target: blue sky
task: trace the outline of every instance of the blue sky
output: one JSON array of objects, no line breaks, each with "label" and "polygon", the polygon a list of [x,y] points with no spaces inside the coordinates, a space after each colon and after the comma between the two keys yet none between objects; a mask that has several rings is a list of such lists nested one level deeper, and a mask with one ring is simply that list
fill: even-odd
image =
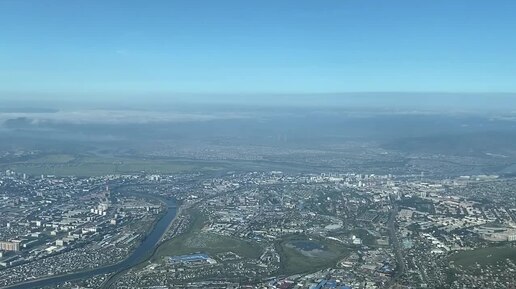
[{"label": "blue sky", "polygon": [[360,0],[216,0],[152,1],[112,0],[0,0],[0,95],[31,93],[54,97],[73,94],[94,97],[102,97],[127,93],[148,94],[172,94],[177,93],[222,94],[380,92],[516,92],[516,1],[512,0],[396,0],[382,1]]}]

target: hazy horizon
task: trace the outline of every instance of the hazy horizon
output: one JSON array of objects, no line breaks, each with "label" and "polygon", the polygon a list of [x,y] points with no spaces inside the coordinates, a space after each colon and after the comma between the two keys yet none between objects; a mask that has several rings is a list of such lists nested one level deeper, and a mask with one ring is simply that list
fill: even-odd
[{"label": "hazy horizon", "polygon": [[288,108],[358,110],[365,110],[391,112],[407,112],[414,111],[440,113],[512,113],[516,107],[516,93],[451,93],[369,92],[359,92],[357,93],[285,94],[136,94],[100,96],[90,95],[89,96],[72,94],[68,95],[42,94],[0,93],[0,99],[3,104],[3,111],[7,112],[11,109],[18,110],[39,108],[45,110],[74,109],[81,108],[85,109],[118,110],[157,110],[161,111],[183,109],[189,110],[213,108],[246,108],[251,109],[255,108],[274,109]]}]

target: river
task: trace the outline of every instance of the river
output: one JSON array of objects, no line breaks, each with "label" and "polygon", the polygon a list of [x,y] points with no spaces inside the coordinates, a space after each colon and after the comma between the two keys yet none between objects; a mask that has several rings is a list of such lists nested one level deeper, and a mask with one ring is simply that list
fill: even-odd
[{"label": "river", "polygon": [[170,224],[174,219],[176,215],[176,204],[175,200],[162,200],[167,206],[166,213],[155,225],[150,233],[131,255],[124,260],[116,264],[93,269],[86,271],[51,277],[47,277],[43,279],[38,279],[31,281],[6,287],[2,287],[2,289],[32,289],[41,288],[47,286],[55,285],[70,281],[79,280],[89,278],[97,275],[104,274],[114,273],[126,270],[142,262],[146,257],[150,257],[157,246],[161,238],[166,231]]}]

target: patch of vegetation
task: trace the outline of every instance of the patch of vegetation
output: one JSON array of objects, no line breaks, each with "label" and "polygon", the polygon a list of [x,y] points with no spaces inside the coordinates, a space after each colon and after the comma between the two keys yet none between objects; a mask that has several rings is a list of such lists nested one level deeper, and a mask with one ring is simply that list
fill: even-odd
[{"label": "patch of vegetation", "polygon": [[431,201],[423,199],[417,197],[414,197],[410,198],[404,198],[398,203],[403,207],[407,207],[414,208],[419,211],[421,212],[425,212],[433,214],[435,213],[435,209],[434,205]]},{"label": "patch of vegetation", "polygon": [[214,256],[217,254],[227,252],[233,252],[240,256],[248,258],[259,258],[262,250],[257,244],[233,237],[203,232],[201,231],[206,221],[206,217],[197,211],[191,211],[191,215],[193,219],[190,228],[181,235],[163,243],[157,250],[153,258],[154,261],[158,261],[166,256],[170,256],[181,255],[200,252]]},{"label": "patch of vegetation", "polygon": [[68,163],[76,159],[76,157],[72,155],[68,154],[48,154],[33,159],[25,162],[27,163],[31,163],[38,164],[38,163],[45,164],[61,164]]},{"label": "patch of vegetation", "polygon": [[488,248],[484,248],[473,250],[467,251],[463,251],[455,254],[450,257],[450,261],[456,266],[465,269],[477,269],[477,264],[481,267],[502,265],[508,259],[509,259],[516,264],[516,247],[490,247]]},{"label": "patch of vegetation", "polygon": [[[298,235],[294,235],[281,239],[283,240],[277,242],[276,246],[280,255],[281,261],[281,267],[282,273],[288,275],[309,272],[313,272],[336,264],[340,260],[349,254],[350,249],[338,242],[326,239],[318,238],[310,238],[306,236]],[[298,241],[314,242],[320,244],[325,252],[326,253],[318,255],[316,254],[311,255],[305,254],[298,248],[292,245],[293,242],[300,242]]]},{"label": "patch of vegetation", "polygon": [[10,169],[20,173],[26,173],[30,175],[82,176],[86,177],[91,176],[97,176],[111,174],[127,174],[144,172],[151,173],[173,173],[195,171],[208,171],[221,169],[222,167],[215,163],[211,163],[194,161],[183,161],[163,159],[153,159],[110,157],[82,156],[76,156],[65,154],[50,154],[32,158],[17,162],[14,162],[0,166],[1,169]]},{"label": "patch of vegetation", "polygon": [[376,238],[365,229],[360,229],[360,228],[352,231],[352,234],[361,239],[362,240],[362,244],[369,246],[375,246],[376,244]]}]

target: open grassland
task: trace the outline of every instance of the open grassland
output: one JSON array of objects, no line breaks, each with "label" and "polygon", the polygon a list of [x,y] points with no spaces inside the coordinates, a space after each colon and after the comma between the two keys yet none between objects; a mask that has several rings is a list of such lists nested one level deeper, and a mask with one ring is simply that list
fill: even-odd
[{"label": "open grassland", "polygon": [[82,156],[78,156],[63,154],[47,154],[49,155],[40,156],[17,162],[0,165],[1,170],[9,169],[21,173],[25,173],[31,175],[81,176],[98,176],[112,174],[128,174],[145,172],[161,174],[172,173],[196,171],[209,171],[218,170],[223,167],[217,164],[197,161],[186,161],[163,159],[153,159],[114,157]]},{"label": "open grassland", "polygon": [[455,266],[466,269],[473,269],[479,266],[481,267],[503,265],[508,259],[512,261],[510,262],[516,263],[516,247],[492,247],[488,248],[484,248],[467,251],[463,251],[455,254],[450,257],[450,262],[452,262]]},{"label": "open grassland", "polygon": [[[280,254],[281,260],[281,265],[283,273],[288,275],[308,272],[312,272],[335,265],[340,260],[345,257],[350,253],[350,249],[338,242],[320,238],[311,239],[311,240],[304,236],[291,236],[277,242],[276,246]],[[292,245],[294,242],[300,242],[298,241],[305,242],[303,241],[314,242],[323,246],[323,251],[322,253],[308,254]]]},{"label": "open grassland", "polygon": [[204,216],[197,211],[190,212],[193,218],[192,224],[189,229],[179,236],[162,244],[157,250],[156,253],[153,257],[154,261],[158,261],[167,256],[181,255],[200,252],[208,254],[212,256],[216,254],[230,251],[235,253],[242,257],[251,258],[258,258],[261,253],[261,249],[257,244],[236,238],[209,233],[202,232],[202,228],[204,225],[206,220]]}]

